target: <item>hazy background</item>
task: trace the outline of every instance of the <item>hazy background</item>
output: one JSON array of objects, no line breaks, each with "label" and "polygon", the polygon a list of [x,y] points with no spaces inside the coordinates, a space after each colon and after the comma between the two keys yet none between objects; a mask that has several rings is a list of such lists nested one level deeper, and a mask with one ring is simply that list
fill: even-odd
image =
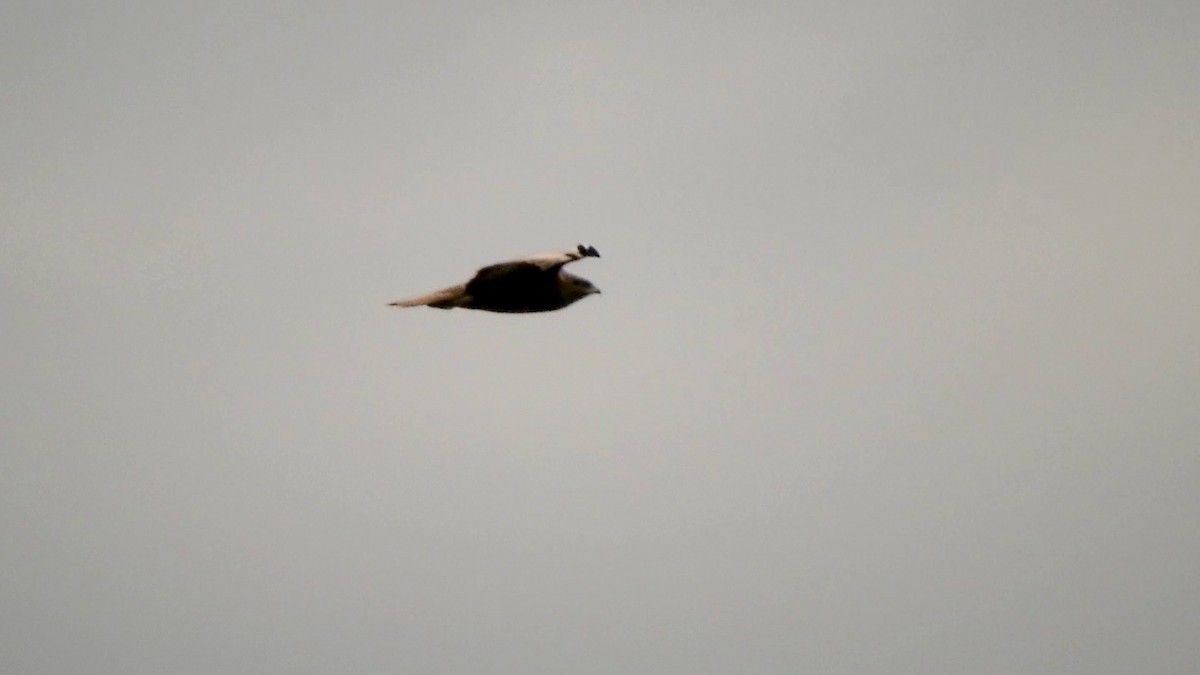
[{"label": "hazy background", "polygon": [[[1197,673],[1200,656],[1200,3],[1180,2],[432,3],[237,2],[5,2],[0,12],[0,671],[8,673]],[[387,301],[464,281],[479,265],[583,242],[605,255],[572,267],[605,291],[560,313],[524,316],[386,308]]]}]

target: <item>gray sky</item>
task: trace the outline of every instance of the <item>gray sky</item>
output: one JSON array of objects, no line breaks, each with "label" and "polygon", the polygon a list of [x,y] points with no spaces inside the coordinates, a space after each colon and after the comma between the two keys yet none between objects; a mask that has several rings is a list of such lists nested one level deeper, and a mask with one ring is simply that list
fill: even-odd
[{"label": "gray sky", "polygon": [[[1200,669],[1200,189],[1200,5],[1191,2],[903,2],[786,3],[336,3],[6,2],[0,12],[0,671],[27,674],[96,673],[1194,673]],[[386,302],[462,281],[483,264],[584,242],[605,255],[573,266],[605,292],[558,313],[526,316],[388,309]]]}]

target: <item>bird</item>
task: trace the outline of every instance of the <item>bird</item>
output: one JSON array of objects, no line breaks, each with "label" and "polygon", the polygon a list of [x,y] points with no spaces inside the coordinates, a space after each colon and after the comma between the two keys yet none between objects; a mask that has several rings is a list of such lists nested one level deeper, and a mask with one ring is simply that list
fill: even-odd
[{"label": "bird", "polygon": [[601,254],[593,247],[580,244],[574,250],[543,254],[482,267],[468,282],[431,293],[390,303],[393,307],[408,307],[425,306],[443,309],[462,308],[504,313],[529,313],[559,310],[590,295],[599,294],[601,290],[589,281],[563,270],[564,265],[589,257],[599,258]]}]

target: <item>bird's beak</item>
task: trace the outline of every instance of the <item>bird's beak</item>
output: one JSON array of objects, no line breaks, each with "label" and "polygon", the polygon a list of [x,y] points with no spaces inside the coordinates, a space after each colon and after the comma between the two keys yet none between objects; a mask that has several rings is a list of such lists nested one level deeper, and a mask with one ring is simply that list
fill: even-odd
[{"label": "bird's beak", "polygon": [[600,289],[598,288],[592,288],[589,294],[600,294],[602,293]]}]

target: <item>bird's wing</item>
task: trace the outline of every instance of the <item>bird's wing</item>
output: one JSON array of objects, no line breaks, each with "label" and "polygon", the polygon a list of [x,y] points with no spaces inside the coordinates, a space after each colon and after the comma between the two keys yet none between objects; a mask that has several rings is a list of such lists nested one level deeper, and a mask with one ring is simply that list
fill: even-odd
[{"label": "bird's wing", "polygon": [[466,285],[467,292],[476,297],[498,293],[547,293],[558,286],[558,273],[565,264],[587,257],[599,257],[599,253],[594,247],[579,245],[572,251],[541,254],[523,259],[495,264],[480,269]]},{"label": "bird's wing", "polygon": [[390,303],[391,306],[402,307],[429,306],[443,309],[447,309],[465,304],[469,298],[466,292],[465,285],[459,285],[420,296]]},{"label": "bird's wing", "polygon": [[565,264],[579,260],[586,257],[600,257],[598,251],[591,246],[578,245],[575,250],[563,252],[552,252],[529,257],[515,263],[529,263],[535,265],[539,268],[547,271],[560,269]]},{"label": "bird's wing", "polygon": [[563,265],[587,257],[600,257],[595,247],[579,245],[572,251],[543,254],[519,260],[495,264],[482,268],[465,284],[449,288],[433,293],[391,303],[393,306],[406,307],[425,305],[441,308],[471,306],[475,304],[524,306],[551,303],[560,298],[559,273]]}]

